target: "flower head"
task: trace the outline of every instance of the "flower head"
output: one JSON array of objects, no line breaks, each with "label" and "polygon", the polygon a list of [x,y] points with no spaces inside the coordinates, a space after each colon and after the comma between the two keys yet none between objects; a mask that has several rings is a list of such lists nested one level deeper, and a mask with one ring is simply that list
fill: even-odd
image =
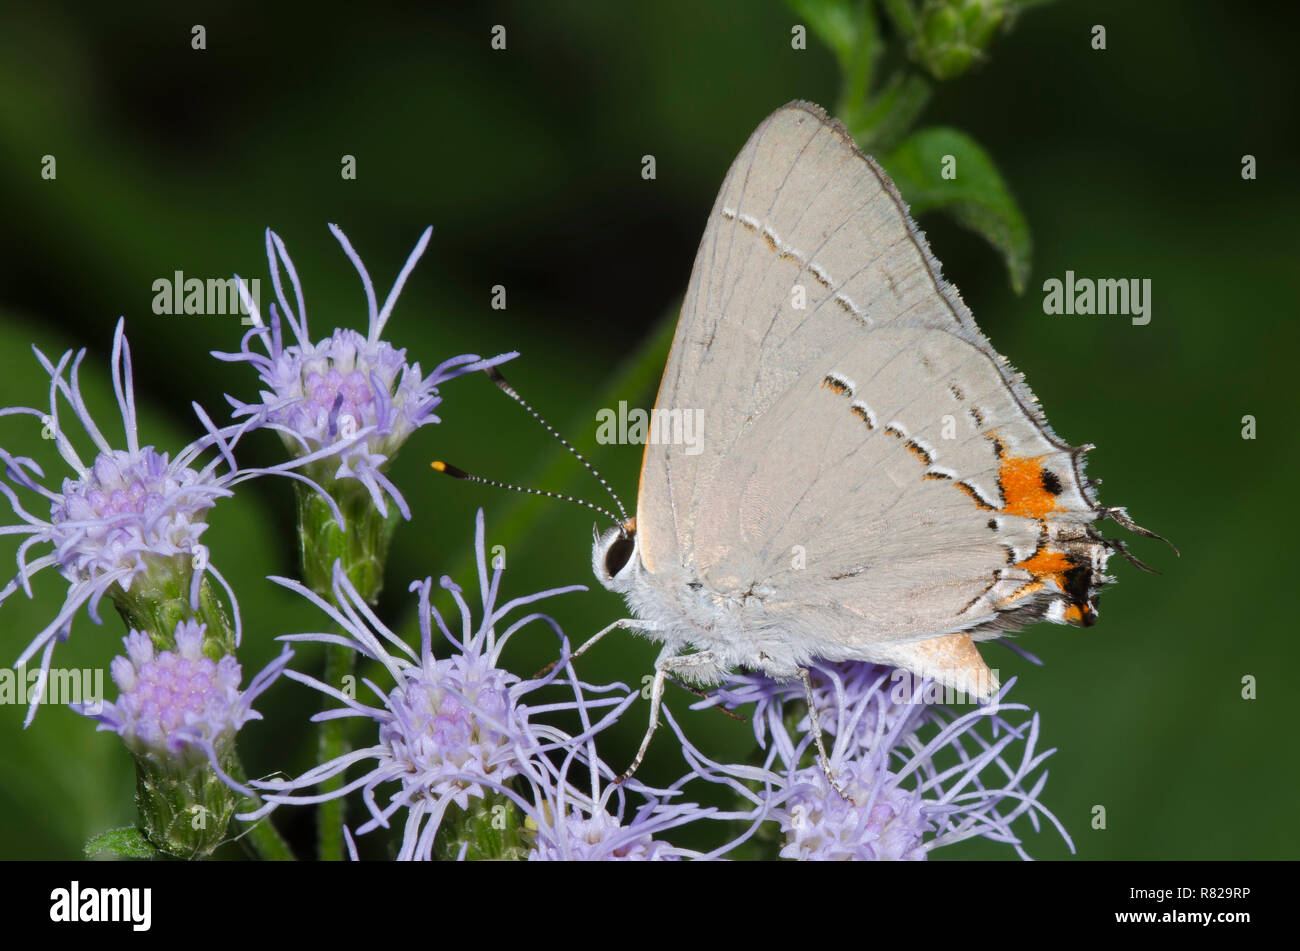
[{"label": "flower head", "polygon": [[[571,748],[561,768],[543,775],[532,789],[541,798],[518,802],[533,832],[535,838],[527,857],[531,861],[654,861],[698,857],[701,853],[676,846],[657,837],[673,828],[707,818],[717,818],[720,810],[681,800],[675,791],[655,791],[633,780],[622,784],[607,784],[602,794],[601,779],[610,780],[615,774],[596,754],[593,734],[582,747]],[[587,768],[586,784],[569,781],[569,772],[575,764]],[[628,808],[628,793],[635,794],[644,801],[635,811]],[[625,702],[615,713],[620,716],[628,707]]]},{"label": "flower head", "polygon": [[781,856],[799,859],[923,859],[932,850],[976,835],[1011,844],[1022,857],[1027,857],[1011,824],[1024,815],[1036,830],[1041,816],[1051,822],[1069,844],[1069,836],[1038,798],[1048,775],[1038,768],[1053,751],[1037,752],[1038,715],[1014,723],[1006,714],[1028,709],[1004,700],[1014,680],[1005,685],[992,702],[960,715],[926,702],[928,682],[904,689],[892,669],[864,663],[814,664],[814,696],[822,728],[832,740],[828,756],[833,784],[813,753],[815,744],[802,683],[778,683],[760,675],[737,675],[708,702],[732,707],[753,701],[756,736],[767,751],[762,767],[726,766],[709,761],[677,732],[698,776],[725,784],[776,820],[783,838]]},{"label": "flower head", "polygon": [[[433,228],[425,229],[380,308],[369,273],[341,230],[332,223],[329,227],[360,276],[368,305],[369,320],[367,334],[340,328],[315,343],[309,335],[301,283],[280,237],[268,229],[266,237],[267,256],[278,304],[271,304],[269,327],[240,284],[254,327],[245,336],[238,354],[213,353],[218,359],[248,363],[256,369],[264,386],[258,402],[243,402],[230,397],[236,418],[247,417],[258,426],[278,431],[291,456],[313,456],[312,475],[319,480],[354,480],[365,487],[379,512],[386,514],[389,497],[407,519],[411,516],[403,496],[383,471],[415,429],[439,421],[434,411],[441,401],[437,385],[461,375],[494,366],[518,355],[510,353],[487,359],[465,354],[445,361],[425,377],[418,362],[408,364],[405,351],[380,338],[403,285],[428,244]],[[280,316],[288,321],[296,342],[285,345]],[[287,274],[294,296],[294,307],[286,298],[280,268]],[[265,355],[251,348],[256,339],[266,351]]]},{"label": "flower head", "polygon": [[133,752],[163,760],[208,760],[215,766],[239,729],[247,722],[261,717],[252,707],[253,701],[280,675],[293,653],[288,647],[241,692],[242,669],[235,656],[228,654],[215,661],[203,654],[204,624],[182,620],[174,631],[176,650],[157,651],[149,635],[133,629],[124,639],[127,655],[114,658],[109,667],[120,696],[92,718],[99,720],[99,729],[115,731]]},{"label": "flower head", "polygon": [[[511,705],[510,690],[517,678],[494,666],[481,655],[458,653],[416,670],[402,670],[401,685],[389,694],[389,706],[394,718],[380,725],[379,740],[393,751],[394,758],[405,762],[422,775],[478,775],[503,782],[517,773],[513,757],[499,755],[511,745]],[[445,786],[463,806],[470,792],[481,793],[479,786],[453,780]],[[430,788],[444,786],[436,780]]]},{"label": "flower head", "polygon": [[820,764],[796,771],[788,777],[789,795],[775,814],[784,840],[780,857],[804,860],[909,860],[926,858],[925,837],[934,831],[934,823],[927,819],[923,795],[891,783],[875,788],[881,777],[871,771],[869,763],[850,761],[841,763],[835,777],[843,793],[832,788]]},{"label": "flower head", "polygon": [[[296,779],[257,781],[267,805],[258,815],[281,803],[315,804],[360,789],[371,817],[356,830],[359,835],[387,825],[394,814],[406,810],[401,859],[430,859],[442,819],[452,804],[466,810],[474,799],[497,793],[519,803],[541,801],[556,768],[549,756],[580,750],[590,735],[613,719],[610,715],[592,725],[592,714],[606,707],[624,708],[637,694],[618,684],[596,688],[576,680],[564,649],[564,663],[547,676],[526,681],[500,666],[501,653],[510,638],[526,624],[542,620],[565,645],[559,627],[547,616],[532,612],[507,624],[506,618],[526,604],[584,587],[568,586],[497,603],[502,568],[488,574],[482,511],[475,527],[482,615],[476,623],[459,586],[444,576],[440,585],[451,594],[461,613],[460,635],[454,634],[431,603],[432,578],[411,584],[418,598],[420,646],[417,652],[382,623],[337,564],[333,575],[333,605],[293,579],[272,579],[310,600],[334,620],[341,634],[311,633],[283,636],[284,641],[306,640],[345,645],[385,668],[394,685],[386,689],[365,680],[376,701],[370,705],[310,676],[290,670],[285,674],[338,700],[344,706],[315,716],[316,720],[350,717],[372,720],[377,727],[375,743],[315,767]],[[336,790],[311,795],[300,792],[365,761],[373,761],[367,771]],[[562,711],[577,715],[585,728],[576,736],[540,720],[543,715]],[[565,699],[539,701],[539,691],[556,685],[564,687]],[[452,649],[444,658],[434,653],[434,625]],[[384,805],[375,800],[378,789],[393,786]],[[588,697],[588,693],[624,692],[625,697]],[[534,789],[534,794],[520,796],[516,788]]]},{"label": "flower head", "polygon": [[248,721],[261,718],[251,704],[282,673],[293,653],[288,646],[241,691],[242,669],[231,653],[214,660],[204,652],[205,625],[187,620],[179,622],[172,633],[175,648],[159,650],[150,635],[134,629],[124,639],[127,655],[114,658],[110,668],[120,695],[112,704],[73,704],[73,709],[98,721],[98,730],[116,732],[134,756],[136,768],[138,825],[152,847],[165,854],[184,859],[207,856],[225,841],[229,822],[243,796],[254,797],[253,791],[239,782],[242,771],[235,752],[235,735]]},{"label": "flower head", "polygon": [[641,820],[641,815],[625,826],[618,818],[603,810],[590,813],[579,811],[569,812],[543,829],[528,857],[532,861],[634,861],[679,860],[682,854],[670,843],[653,838],[658,826],[667,824]]}]

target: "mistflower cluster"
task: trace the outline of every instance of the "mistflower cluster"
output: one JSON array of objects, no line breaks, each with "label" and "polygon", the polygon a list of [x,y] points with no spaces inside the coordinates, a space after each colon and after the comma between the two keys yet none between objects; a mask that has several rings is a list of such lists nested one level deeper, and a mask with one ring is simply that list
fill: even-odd
[{"label": "mistflower cluster", "polygon": [[[408,364],[405,351],[380,338],[402,288],[428,244],[433,228],[426,229],[407,259],[381,307],[367,269],[341,230],[331,223],[330,229],[360,276],[368,307],[368,330],[365,336],[352,329],[339,329],[315,343],[310,336],[300,280],[281,238],[269,229],[266,234],[267,257],[278,304],[271,304],[269,326],[241,284],[244,302],[254,326],[244,337],[239,353],[213,353],[220,360],[249,363],[257,372],[264,387],[257,402],[244,402],[229,396],[236,417],[278,432],[291,456],[312,458],[311,474],[320,481],[354,480],[365,488],[379,512],[386,515],[389,498],[406,518],[411,516],[403,495],[383,472],[397,451],[416,429],[439,420],[434,411],[441,401],[437,386],[460,375],[491,367],[517,356],[514,352],[487,359],[465,354],[446,360],[425,377],[418,362]],[[288,303],[281,274],[282,268],[294,293],[294,306]],[[296,342],[285,344],[280,317],[287,321]],[[252,349],[259,342],[265,354]]]},{"label": "mistflower cluster", "polygon": [[880,786],[881,777],[867,761],[839,761],[835,779],[841,790],[834,790],[820,764],[790,773],[788,780],[789,795],[775,815],[784,839],[780,857],[795,859],[920,860],[926,859],[926,837],[934,832],[934,824],[927,819],[924,796],[889,782]]},{"label": "mistflower cluster", "polygon": [[293,654],[287,646],[241,691],[242,667],[231,653],[214,660],[205,654],[204,624],[182,620],[171,633],[176,648],[159,651],[150,635],[133,629],[124,639],[127,655],[114,658],[110,669],[120,695],[112,704],[73,704],[75,710],[97,721],[99,730],[115,732],[135,757],[138,826],[143,854],[161,853],[178,858],[205,857],[227,840],[227,827],[243,796],[256,797],[241,781],[242,771],[235,749],[236,735],[248,721],[261,718],[251,705],[278,678]]},{"label": "mistflower cluster", "polygon": [[632,861],[677,860],[681,857],[670,843],[654,839],[651,831],[635,821],[625,826],[617,818],[602,810],[589,815],[581,812],[571,812],[547,828],[527,857],[532,861]]},{"label": "mistflower cluster", "polygon": [[[394,683],[386,691],[367,681],[377,702],[368,704],[309,675],[288,669],[285,674],[339,701],[344,706],[315,716],[316,721],[344,717],[370,719],[377,727],[376,743],[317,766],[295,779],[258,781],[267,804],[253,819],[281,803],[318,803],[360,789],[371,817],[356,830],[359,835],[387,825],[395,814],[406,811],[400,859],[431,859],[438,831],[451,805],[466,810],[473,799],[495,794],[518,802],[540,802],[556,768],[549,757],[580,749],[590,736],[610,722],[636,695],[620,683],[597,688],[578,681],[567,662],[567,647],[557,625],[547,616],[533,612],[507,623],[506,618],[527,604],[584,587],[568,586],[497,603],[502,568],[488,574],[483,517],[479,511],[475,539],[483,615],[476,622],[460,588],[444,576],[440,585],[451,593],[461,613],[460,635],[454,634],[431,603],[432,579],[411,584],[418,598],[420,646],[417,652],[382,623],[337,564],[333,575],[333,604],[292,579],[273,579],[310,600],[333,620],[341,633],[309,633],[283,636],[283,640],[345,644],[361,657],[381,663]],[[566,659],[553,673],[527,681],[499,666],[501,652],[516,632],[535,620],[551,626]],[[315,794],[301,792],[368,760],[371,768],[338,789]],[[588,727],[575,736],[539,720],[540,716],[562,711],[576,713]],[[535,693],[554,684],[564,686],[568,699],[529,702]],[[434,625],[452,650],[445,658],[434,653]],[[376,797],[381,786],[395,785],[382,805]],[[599,723],[591,724],[592,713],[613,707]],[[591,697],[591,693],[619,693],[624,696]],[[521,796],[516,788],[534,790]]]},{"label": "mistflower cluster", "polygon": [[[238,469],[231,452],[244,427],[217,428],[197,404],[193,405],[206,434],[172,456],[139,442],[131,360],[122,320],[118,321],[113,342],[112,379],[124,430],[125,449],[112,446],[94,420],[82,396],[77,374],[87,351],[67,352],[55,365],[37,349],[36,358],[50,375],[49,410],[20,407],[0,409],[0,416],[34,415],[72,472],[57,491],[44,484],[45,473],[35,460],[0,450],[6,480],[0,487],[19,523],[0,527],[0,534],[26,536],[17,551],[18,573],[0,592],[0,603],[20,588],[31,598],[31,578],[44,568],[55,567],[70,584],[61,609],[18,657],[16,667],[41,652],[41,670],[48,671],[55,642],[68,636],[73,619],[83,605],[99,624],[98,604],[107,593],[128,613],[138,604],[188,600],[190,611],[197,610],[204,577],[210,575],[226,588],[235,617],[235,643],[239,637],[238,607],[223,576],[211,563],[200,538],[207,527],[207,512],[242,480],[269,473],[289,474],[295,463],[263,469]],[[65,402],[96,451],[87,466],[64,426],[60,402]],[[15,488],[38,495],[49,507],[48,518],[27,510]],[[164,639],[169,635],[137,616],[132,619]],[[26,720],[29,724],[42,697],[34,695]],[[47,544],[51,550],[28,560],[33,547]],[[211,449],[211,459],[200,463],[200,457]]]},{"label": "mistflower cluster", "polygon": [[[667,831],[703,819],[728,821],[738,816],[683,799],[678,790],[655,791],[633,780],[621,785],[607,784],[602,794],[601,781],[614,778],[608,766],[597,757],[593,739],[586,740],[585,748],[571,748],[560,772],[546,775],[532,789],[542,797],[532,802],[517,799],[535,839],[527,856],[529,861],[655,861],[706,857],[698,851],[682,848],[658,837]],[[580,765],[587,770],[587,782],[580,786],[567,780],[572,766]],[[644,800],[636,810],[628,809],[629,792]],[[708,857],[719,856],[743,840],[742,836]]]},{"label": "mistflower cluster", "polygon": [[[144,571],[144,556],[192,555],[197,549],[199,537],[207,526],[202,516],[216,502],[199,472],[185,465],[172,466],[167,455],[147,446],[135,450],[104,450],[80,479],[64,479],[61,497],[52,504],[51,518],[56,559],[71,578],[110,574],[116,570]],[[175,506],[174,501],[187,495],[193,500],[189,506]]]},{"label": "mistflower cluster", "polygon": [[[399,686],[388,695],[394,719],[379,726],[379,741],[390,749],[396,761],[408,763],[424,775],[435,776],[440,773],[480,776],[489,781],[505,782],[518,771],[511,755],[499,755],[510,747],[511,689],[513,677],[480,655],[458,653],[416,671],[403,669]],[[431,792],[447,795],[464,808],[469,795],[482,795],[481,785],[459,781],[433,782]]]},{"label": "mistflower cluster", "polygon": [[99,722],[99,729],[115,731],[133,752],[159,759],[196,762],[205,759],[217,766],[220,754],[246,722],[261,718],[251,705],[283,671],[293,653],[288,647],[253,679],[247,688],[241,691],[242,668],[233,655],[226,655],[215,661],[204,654],[204,624],[184,620],[174,629],[175,650],[158,651],[149,635],[133,629],[124,639],[126,655],[112,659],[110,673],[120,692],[117,701],[105,705],[101,713],[88,715]]},{"label": "mistflower cluster", "polygon": [[760,675],[736,675],[704,705],[719,703],[731,708],[753,702],[755,734],[766,753],[761,767],[724,766],[705,758],[677,730],[685,752],[700,777],[726,784],[756,808],[766,809],[781,829],[783,857],[803,860],[924,859],[933,849],[977,835],[1012,845],[1022,858],[1028,857],[1011,825],[1023,815],[1036,831],[1045,817],[1073,849],[1067,832],[1038,799],[1048,774],[1039,768],[1052,751],[1038,752],[1038,715],[1013,723],[1008,715],[1028,708],[1004,700],[1014,681],[1008,682],[993,701],[960,715],[925,701],[928,682],[902,691],[892,669],[859,663],[813,665],[814,695],[823,729],[830,739],[829,762],[837,790],[816,758],[802,683],[777,683]]},{"label": "mistflower cluster", "polygon": [[[629,781],[629,789],[645,801],[633,811],[620,794],[612,812],[609,795],[591,798],[557,783],[548,789],[540,806],[519,802],[536,837],[526,858],[531,861],[672,861],[688,858],[697,860],[716,859],[735,849],[752,835],[759,825],[755,810],[725,811],[680,798],[677,790],[657,791]],[[739,823],[744,830],[709,852],[681,847],[659,837],[667,831],[706,819],[719,824]]]}]

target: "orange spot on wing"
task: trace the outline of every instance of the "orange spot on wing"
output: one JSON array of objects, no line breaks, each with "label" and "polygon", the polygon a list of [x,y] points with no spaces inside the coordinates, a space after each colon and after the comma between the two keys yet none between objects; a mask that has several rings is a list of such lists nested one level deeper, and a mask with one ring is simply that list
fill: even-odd
[{"label": "orange spot on wing", "polygon": [[1041,548],[1030,558],[1021,562],[1016,565],[1039,577],[1062,575],[1072,567],[1072,563],[1064,553]]},{"label": "orange spot on wing", "polygon": [[1067,576],[1069,572],[1078,568],[1077,564],[1064,553],[1043,548],[1028,559],[1017,563],[1016,567],[1025,569],[1036,580],[1028,582],[1007,601],[1017,599],[1025,594],[1041,589],[1047,583],[1053,583],[1072,602],[1065,605],[1061,620],[1076,626],[1089,626],[1095,622],[1096,616],[1093,606],[1082,599],[1078,593],[1071,594]]},{"label": "orange spot on wing", "polygon": [[1043,582],[1054,582],[1062,592],[1066,590],[1066,573],[1074,566],[1071,560],[1063,553],[1046,549],[1040,549],[1032,557],[1016,564],[1016,567],[1023,568],[1036,578]]},{"label": "orange spot on wing", "polygon": [[1027,458],[1003,456],[1000,463],[999,480],[1004,498],[1004,510],[1007,514],[1040,519],[1055,511],[1059,511],[1055,496],[1044,488],[1042,457]]}]

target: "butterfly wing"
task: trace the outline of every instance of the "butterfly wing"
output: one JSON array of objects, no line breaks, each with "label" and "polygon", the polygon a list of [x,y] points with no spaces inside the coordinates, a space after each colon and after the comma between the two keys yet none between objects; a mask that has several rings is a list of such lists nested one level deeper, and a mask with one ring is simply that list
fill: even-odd
[{"label": "butterfly wing", "polygon": [[1082,473],[1081,451],[1054,436],[1026,385],[982,335],[955,289],[947,284],[890,179],[816,106],[796,101],[776,111],[760,125],[732,165],[710,214],[655,408],[702,413],[702,452],[671,442],[647,442],[638,503],[638,525],[643,565],[667,585],[693,577],[724,598],[759,598],[759,617],[808,639],[816,657],[868,659],[905,656],[911,644],[961,632],[983,637],[1041,616],[1087,623],[1096,614],[1093,597],[1108,550],[1089,527],[1102,514]]}]

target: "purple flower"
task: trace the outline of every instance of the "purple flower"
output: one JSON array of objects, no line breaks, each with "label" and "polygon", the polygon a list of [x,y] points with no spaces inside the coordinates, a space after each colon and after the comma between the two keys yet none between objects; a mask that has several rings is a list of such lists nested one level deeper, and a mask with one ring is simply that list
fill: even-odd
[{"label": "purple flower", "polygon": [[[309,482],[290,470],[297,462],[267,469],[237,469],[232,452],[245,427],[216,428],[197,403],[192,405],[207,432],[172,456],[138,440],[130,351],[124,333],[124,322],[119,319],[114,336],[112,378],[124,429],[125,448],[114,448],[97,425],[83,400],[77,374],[87,351],[68,352],[54,365],[37,349],[36,357],[51,377],[48,412],[26,407],[0,408],[0,415],[35,415],[74,474],[64,478],[58,492],[44,485],[45,473],[36,461],[0,450],[0,459],[8,484],[0,480],[0,489],[20,522],[0,527],[0,534],[26,536],[17,550],[18,573],[0,592],[0,604],[20,587],[31,598],[31,578],[45,568],[56,567],[70,585],[61,609],[20,655],[14,666],[25,664],[39,650],[42,671],[48,671],[55,642],[67,639],[74,616],[85,604],[94,622],[101,623],[97,607],[102,597],[188,586],[191,607],[197,609],[202,580],[210,574],[227,590],[235,620],[235,643],[240,633],[238,606],[224,578],[210,562],[200,536],[206,531],[208,511],[241,480],[272,472]],[[95,454],[87,466],[65,429],[60,397],[93,444]],[[15,488],[40,496],[49,507],[48,518],[27,511]],[[33,697],[25,723],[29,724],[41,699],[39,690]],[[44,544],[51,550],[29,560],[33,547]],[[215,454],[204,464],[198,460],[210,448]],[[148,633],[165,638],[169,632],[152,630]]]},{"label": "purple flower", "polygon": [[618,818],[603,810],[588,813],[580,810],[570,812],[539,831],[538,840],[528,857],[530,861],[634,861],[679,860],[682,856],[673,845],[653,837],[660,828],[682,824],[691,819],[677,817],[664,821],[641,821],[641,815],[625,826]]},{"label": "purple flower", "polygon": [[[434,412],[441,400],[436,386],[458,376],[497,365],[518,355],[513,352],[486,359],[467,354],[447,360],[425,377],[418,363],[407,363],[405,351],[380,338],[403,285],[428,243],[433,228],[425,229],[380,308],[369,273],[341,230],[331,223],[330,228],[360,276],[368,304],[369,322],[367,335],[343,328],[314,344],[309,336],[301,283],[280,237],[268,229],[266,235],[267,255],[278,304],[271,304],[268,328],[240,281],[240,290],[254,326],[244,337],[238,354],[212,353],[220,360],[250,363],[257,371],[264,386],[258,402],[244,402],[228,396],[236,418],[247,417],[257,426],[278,431],[290,455],[319,457],[309,470],[318,480],[355,480],[367,489],[377,509],[387,516],[387,498],[391,498],[405,518],[411,517],[403,496],[383,472],[397,451],[417,428],[440,421]],[[281,313],[297,339],[286,347],[282,338]],[[290,306],[281,279],[281,265],[293,289],[295,306]],[[266,351],[265,355],[251,349],[256,339]]]},{"label": "purple flower", "polygon": [[[534,794],[541,793],[541,798],[530,803],[515,797],[535,838],[528,861],[638,861],[671,860],[699,856],[698,852],[680,848],[655,836],[677,827],[706,818],[717,818],[719,811],[690,802],[673,802],[673,792],[661,796],[635,781],[622,785],[607,785],[602,795],[600,778],[612,779],[614,774],[596,755],[592,737],[582,746],[573,747],[559,772],[549,773],[533,786]],[[584,788],[570,782],[567,774],[575,763],[586,767],[589,779]],[[633,792],[645,800],[628,821],[627,793]],[[620,717],[637,695],[633,692],[614,714]]]},{"label": "purple flower", "polygon": [[[718,859],[749,840],[774,815],[767,801],[758,801],[751,809],[730,810],[700,805],[685,794],[685,787],[703,776],[698,765],[703,758],[692,750],[687,755],[694,768],[666,789],[653,789],[634,779],[621,783],[610,782],[617,775],[595,752],[595,736],[602,726],[623,715],[637,695],[633,693],[594,730],[584,730],[582,742],[573,744],[560,771],[551,771],[532,787],[533,794],[542,796],[530,804],[513,795],[536,838],[527,858],[531,861],[575,860],[584,861]],[[670,830],[706,820],[722,824],[732,836],[708,852],[682,847],[659,837]],[[577,763],[586,768],[588,780],[583,786],[568,780],[568,772]],[[666,706],[662,714],[680,736],[680,731]],[[628,804],[629,793],[642,800],[634,809]],[[601,779],[607,782],[602,792]]]},{"label": "purple flower", "polygon": [[785,841],[780,856],[793,859],[924,860],[928,847],[923,840],[936,828],[927,818],[924,798],[920,793],[899,787],[893,777],[873,774],[869,761],[840,761],[835,778],[852,803],[831,787],[820,764],[797,771],[788,777],[790,793],[775,814]]},{"label": "purple flower", "polygon": [[[394,684],[387,690],[368,680],[363,681],[378,701],[372,705],[307,675],[290,670],[285,674],[338,700],[343,706],[314,716],[315,721],[345,717],[371,719],[377,727],[376,742],[319,765],[293,780],[269,780],[252,783],[265,792],[266,806],[246,818],[261,816],[280,803],[313,804],[360,790],[371,817],[355,831],[360,835],[388,825],[395,813],[406,812],[400,859],[430,859],[438,830],[449,807],[469,808],[471,799],[496,792],[522,803],[543,801],[557,769],[551,759],[578,750],[637,695],[618,684],[596,688],[578,681],[568,662],[567,643],[554,620],[534,612],[507,623],[506,617],[536,600],[586,588],[572,585],[497,603],[502,568],[488,573],[482,511],[476,522],[476,547],[482,614],[476,623],[460,588],[445,577],[440,581],[461,610],[461,633],[454,634],[430,602],[432,579],[411,584],[418,597],[420,646],[417,652],[382,623],[336,563],[333,578],[334,606],[293,579],[272,579],[313,602],[334,621],[341,633],[310,633],[282,636],[285,641],[313,641],[346,646],[385,667]],[[551,627],[563,648],[563,662],[551,675],[526,681],[500,666],[500,654],[512,636],[524,626],[538,619]],[[367,770],[335,791],[311,794],[301,792],[368,760]],[[576,713],[585,727],[576,737],[538,718],[557,712]],[[434,654],[433,625],[454,650],[442,658]],[[561,699],[533,699],[540,690],[557,685],[566,689]],[[605,707],[617,708],[599,723],[591,724],[591,714]],[[376,799],[379,788],[392,785],[386,804]],[[593,698],[585,694],[617,691],[628,696]],[[534,790],[523,797],[514,791],[520,786]]]},{"label": "purple flower", "polygon": [[[698,777],[728,785],[736,794],[776,820],[783,838],[782,857],[808,860],[863,859],[924,859],[932,850],[976,835],[1011,844],[1022,858],[1028,858],[1011,824],[1024,816],[1037,832],[1041,816],[1051,822],[1073,849],[1067,832],[1038,798],[1048,774],[1038,768],[1054,750],[1038,752],[1038,714],[1014,723],[1005,715],[1028,707],[1004,701],[1013,681],[1007,683],[992,702],[960,715],[923,701],[929,682],[902,688],[894,670],[864,663],[814,664],[814,697],[822,727],[831,742],[828,759],[839,790],[833,788],[816,757],[802,683],[778,683],[759,675],[736,675],[706,703],[733,707],[753,702],[755,734],[766,752],[762,766],[727,766],[706,759],[674,726]],[[991,738],[979,732],[987,723]]]},{"label": "purple flower", "polygon": [[[860,663],[819,664],[815,669],[822,675],[813,677],[813,694],[822,730],[831,737],[844,733],[854,749],[870,749],[878,745],[880,735],[887,730],[896,736],[907,737],[922,725],[931,709],[926,704],[913,702],[910,691],[888,688],[886,681],[897,680],[895,669]],[[752,702],[755,706],[751,720],[758,745],[765,748],[770,740],[780,746],[781,755],[788,761],[795,760],[794,744],[811,730],[802,683],[798,681],[779,682],[759,674],[735,674],[728,678],[709,699],[694,705],[698,707],[721,705],[731,710]],[[789,704],[798,715],[792,737],[787,717]],[[852,713],[852,721],[843,720],[845,715]]]},{"label": "purple flower", "polygon": [[232,654],[215,661],[203,653],[204,624],[182,620],[174,630],[176,649],[157,652],[149,635],[133,629],[124,639],[126,655],[113,658],[110,669],[120,697],[93,715],[85,704],[77,709],[100,723],[98,729],[116,732],[134,754],[191,766],[206,760],[220,772],[220,758],[232,745],[235,734],[248,721],[261,718],[251,704],[282,673],[293,653],[288,647],[254,678],[246,690],[240,691],[241,667]]}]

